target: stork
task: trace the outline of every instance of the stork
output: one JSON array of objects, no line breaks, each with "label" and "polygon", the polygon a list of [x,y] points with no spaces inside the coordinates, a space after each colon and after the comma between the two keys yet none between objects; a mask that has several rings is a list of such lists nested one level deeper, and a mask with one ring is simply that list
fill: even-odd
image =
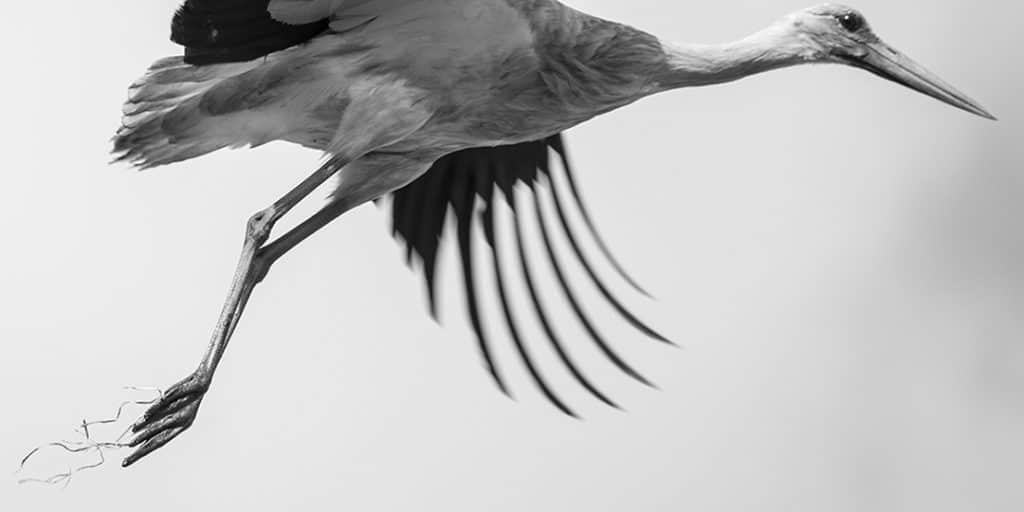
[{"label": "stork", "polygon": [[[575,203],[603,253],[632,285],[598,237],[579,197],[561,136],[565,129],[648,96],[678,88],[720,84],[770,70],[803,64],[834,63],[861,68],[979,116],[995,119],[979,104],[880,40],[856,9],[828,4],[793,12],[753,35],[727,44],[674,44],[632,27],[588,15],[553,0],[186,0],[173,17],[170,39],[184,47],[183,55],[158,60],[131,86],[122,124],[113,141],[115,158],[144,169],[186,160],[224,148],[287,141],[323,152],[326,161],[303,181],[248,220],[243,247],[229,292],[206,351],[195,371],[169,388],[131,427],[130,452],[121,465],[129,466],[180,435],[193,421],[253,290],[281,256],[340,215],[359,205],[391,196],[394,234],[419,258],[434,312],[435,264],[447,217],[453,215],[469,318],[487,368],[500,390],[507,389],[481,322],[473,260],[474,226],[481,226],[493,260],[497,295],[508,331],[527,370],[543,394],[563,413],[575,413],[547,384],[530,353],[509,305],[509,280],[502,276],[493,210],[500,192],[514,214],[519,206],[512,188],[525,183],[539,221],[541,237],[565,298],[584,329],[613,364],[642,383],[648,381],[614,352],[590,321],[566,277],[544,220],[551,217],[537,196],[546,189],[573,253],[600,293],[625,320],[650,337],[668,342],[624,307],[598,277],[567,220],[566,206]],[[564,349],[534,283],[518,217],[513,215],[519,263],[539,323],[568,372],[601,402],[616,405],[589,380]],[[270,241],[273,225],[312,191],[337,175],[330,201],[291,230]],[[572,199],[561,197],[555,182],[562,180]],[[548,162],[552,154],[562,161],[559,172]]]}]

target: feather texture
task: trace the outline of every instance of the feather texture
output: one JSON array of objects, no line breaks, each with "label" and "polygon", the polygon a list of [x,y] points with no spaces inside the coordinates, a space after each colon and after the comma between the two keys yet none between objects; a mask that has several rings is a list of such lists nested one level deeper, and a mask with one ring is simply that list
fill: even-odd
[{"label": "feather texture", "polygon": [[[545,301],[535,283],[535,271],[527,254],[515,190],[517,183],[523,183],[533,202],[543,245],[564,297],[582,326],[602,353],[624,373],[645,384],[651,383],[618,355],[596,328],[565,275],[563,259],[557,254],[542,203],[542,190],[547,188],[558,212],[559,224],[573,249],[576,263],[583,266],[591,283],[623,318],[645,335],[661,341],[667,340],[638,319],[613,295],[589,262],[568,219],[563,198],[556,192],[554,168],[549,163],[551,153],[559,156],[563,176],[575,186],[560,134],[543,140],[499,147],[463,150],[441,158],[419,179],[392,194],[392,232],[405,246],[407,258],[418,260],[427,291],[429,310],[436,316],[437,260],[444,238],[444,228],[449,215],[454,217],[469,319],[486,365],[495,382],[503,392],[509,393],[493,355],[493,349],[483,327],[473,259],[473,225],[479,222],[490,250],[497,295],[507,330],[525,367],[540,391],[560,410],[570,415],[576,415],[548,384],[530,352],[520,327],[520,319],[512,309],[510,284],[502,272],[498,232],[504,227],[494,216],[499,191],[511,208],[515,252],[534,313],[559,360],[572,377],[597,399],[611,406],[618,406],[593,384],[571,357],[546,312]],[[574,190],[572,196],[595,240],[601,240]],[[634,281],[623,273],[628,283]],[[599,242],[603,252],[607,246]]]},{"label": "feather texture", "polygon": [[123,108],[122,124],[113,139],[116,161],[124,161],[145,168],[190,158],[239,143],[237,139],[231,136],[233,129],[244,123],[244,119],[224,119],[217,123],[205,123],[206,117],[197,109],[203,95],[224,81],[253,69],[258,65],[252,62],[227,63],[213,66],[197,67],[187,63],[182,57],[171,57],[155,62],[144,76],[135,81],[129,89],[129,97]]}]

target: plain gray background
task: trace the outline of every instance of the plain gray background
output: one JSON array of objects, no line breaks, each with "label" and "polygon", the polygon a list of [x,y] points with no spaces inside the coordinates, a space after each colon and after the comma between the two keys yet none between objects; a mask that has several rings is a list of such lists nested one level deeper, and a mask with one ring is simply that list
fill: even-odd
[{"label": "plain gray background", "polygon": [[[879,35],[977,99],[1002,119],[998,124],[975,118],[857,70],[831,66],[783,70],[734,84],[674,92],[640,102],[572,130],[569,141],[590,207],[621,259],[659,299],[652,303],[618,288],[645,317],[686,347],[675,351],[644,340],[593,307],[618,349],[662,386],[649,391],[618,374],[596,355],[559,301],[549,299],[575,352],[603,388],[627,406],[628,414],[602,407],[573,386],[545,345],[534,345],[554,383],[587,419],[582,422],[559,416],[534,390],[505,342],[499,352],[519,401],[505,400],[488,380],[463,316],[452,259],[445,259],[444,328],[426,316],[422,288],[388,235],[386,213],[369,206],[352,212],[281,261],[255,295],[193,429],[128,471],[109,466],[79,476],[68,489],[15,485],[15,475],[0,484],[0,508],[7,510],[405,510],[1020,511],[1024,452],[1024,143],[1021,21],[1024,9],[1014,2],[948,0],[931,2],[858,1]],[[127,396],[122,384],[168,386],[192,369],[201,355],[234,266],[245,219],[314,169],[318,154],[282,144],[218,154],[141,174],[105,162],[128,84],[158,57],[176,53],[166,30],[177,1],[141,2],[11,2],[4,17],[3,152],[0,271],[0,402],[0,466],[14,470],[23,454],[38,443],[66,436],[81,417],[102,418]],[[577,7],[679,41],[714,42],[742,37],[808,1],[579,0]],[[55,453],[35,461],[27,476],[43,476],[66,460]]]}]

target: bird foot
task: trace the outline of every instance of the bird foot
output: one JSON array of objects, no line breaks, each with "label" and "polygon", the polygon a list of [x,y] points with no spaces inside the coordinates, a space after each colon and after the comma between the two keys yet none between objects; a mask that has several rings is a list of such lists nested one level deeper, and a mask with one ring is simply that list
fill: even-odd
[{"label": "bird foot", "polygon": [[132,436],[127,445],[135,449],[121,463],[122,467],[127,467],[166,444],[191,426],[198,412],[199,406],[210,385],[211,378],[207,372],[198,370],[165,391],[143,414],[130,428]]}]

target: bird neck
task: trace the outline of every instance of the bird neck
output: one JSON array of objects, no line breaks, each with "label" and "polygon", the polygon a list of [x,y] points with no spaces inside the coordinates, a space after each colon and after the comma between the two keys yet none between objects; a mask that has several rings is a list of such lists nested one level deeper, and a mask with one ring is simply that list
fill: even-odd
[{"label": "bird neck", "polygon": [[803,38],[797,37],[783,25],[776,25],[763,30],[741,40],[723,44],[679,44],[663,43],[665,61],[661,69],[656,73],[655,82],[660,90],[725,83],[770,70],[811,62],[818,58],[819,52]]}]

